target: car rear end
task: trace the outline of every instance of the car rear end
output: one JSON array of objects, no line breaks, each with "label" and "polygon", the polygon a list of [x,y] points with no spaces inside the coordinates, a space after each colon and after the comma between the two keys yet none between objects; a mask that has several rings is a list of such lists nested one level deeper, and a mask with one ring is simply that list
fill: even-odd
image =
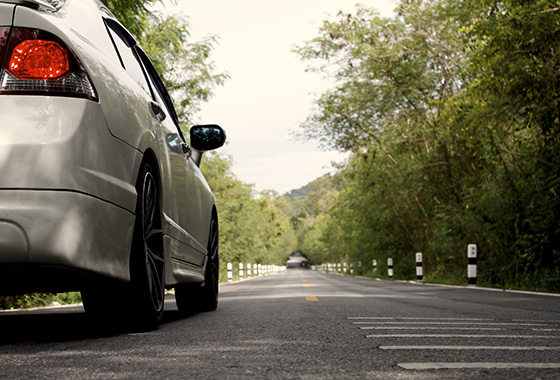
[{"label": "car rear end", "polygon": [[[111,101],[111,85],[107,77],[112,60],[107,54],[111,43],[103,24],[101,3],[94,0],[41,1],[19,0],[0,0],[0,295],[36,291],[56,291],[79,290],[93,278],[99,276],[122,280],[129,280],[128,262],[134,222],[134,211],[136,199],[135,175],[143,155],[129,143],[114,137],[108,126],[107,107],[102,106],[103,102]],[[112,112],[119,108],[113,105]]]}]

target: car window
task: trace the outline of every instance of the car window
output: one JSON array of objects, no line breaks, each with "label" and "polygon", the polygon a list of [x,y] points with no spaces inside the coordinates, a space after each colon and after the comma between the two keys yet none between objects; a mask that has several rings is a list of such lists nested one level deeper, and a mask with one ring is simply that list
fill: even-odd
[{"label": "car window", "polygon": [[143,64],[150,79],[152,86],[156,90],[158,97],[158,102],[164,103],[160,106],[164,107],[166,113],[174,123],[178,133],[184,141],[184,137],[181,130],[180,130],[178,117],[170,96],[162,80],[157,71],[143,50],[136,46],[136,52]]},{"label": "car window", "polygon": [[121,61],[121,63],[125,69],[138,83],[147,93],[150,93],[150,89],[144,72],[135,54],[133,45],[131,47],[131,42],[116,24],[107,22],[109,32]]}]

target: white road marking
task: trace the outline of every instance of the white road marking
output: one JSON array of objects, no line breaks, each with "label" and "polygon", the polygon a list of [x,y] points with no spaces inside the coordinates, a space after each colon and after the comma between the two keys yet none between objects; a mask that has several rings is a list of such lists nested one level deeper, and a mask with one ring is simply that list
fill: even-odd
[{"label": "white road marking", "polygon": [[486,331],[502,331],[507,330],[502,328],[494,328],[472,327],[420,327],[416,326],[412,327],[408,326],[395,326],[397,327],[389,326],[363,326],[359,329],[366,330],[463,330]]},{"label": "white road marking", "polygon": [[380,346],[379,348],[383,350],[495,350],[518,351],[553,351],[560,350],[560,346],[552,346],[554,347],[546,346],[435,346],[425,346]]},{"label": "white road marking", "polygon": [[[379,334],[366,335],[367,338],[390,339],[398,338],[443,339],[454,339],[446,342],[452,343],[456,339],[499,339],[524,340],[537,339],[550,341],[555,339],[560,341],[560,335],[554,333],[559,331],[557,321],[513,320],[501,322],[495,319],[465,318],[429,318],[407,317],[347,317],[362,330],[377,330]],[[501,352],[496,355],[503,356],[512,351],[529,353],[534,352],[549,352],[560,351],[560,346],[524,346],[521,342],[519,346],[503,345],[391,345],[379,346],[380,350],[423,351],[490,351]],[[560,363],[536,363],[527,361],[519,363],[499,362],[436,362],[398,363],[399,367],[411,370],[464,369],[560,369]],[[432,333],[422,334],[426,330],[447,330],[447,332],[456,332],[459,334],[447,334]],[[546,335],[523,335],[518,333],[522,331],[530,332],[553,333]],[[483,331],[501,331],[501,334],[488,334]],[[466,330],[472,330],[475,334],[461,333]],[[418,330],[419,334],[408,334],[412,330]],[[384,334],[388,330],[393,330],[394,333]],[[482,331],[478,335],[475,331]]]},{"label": "white road marking", "polygon": [[469,325],[499,326],[549,326],[546,324],[524,323],[512,323],[488,322],[480,323],[478,322],[351,322],[354,324],[376,324],[389,325],[387,324],[396,325],[448,325],[452,326]]},{"label": "white road marking", "polygon": [[453,363],[427,362],[425,363],[400,363],[397,365],[404,369],[415,370],[451,369],[560,369],[560,363],[487,363],[483,362],[471,363]]},{"label": "white road marking", "polygon": [[533,330],[531,331],[546,332],[560,332],[560,329],[538,329],[534,328],[530,330]]},{"label": "white road marking", "polygon": [[494,319],[472,318],[435,318],[413,317],[347,317],[347,319],[352,320],[360,320],[358,319],[367,320],[399,320],[397,321],[404,320],[438,320],[461,321],[494,321]]},{"label": "white road marking", "polygon": [[367,335],[366,338],[496,338],[519,339],[560,339],[560,336],[527,335],[475,335],[453,334],[379,334],[375,335]]}]

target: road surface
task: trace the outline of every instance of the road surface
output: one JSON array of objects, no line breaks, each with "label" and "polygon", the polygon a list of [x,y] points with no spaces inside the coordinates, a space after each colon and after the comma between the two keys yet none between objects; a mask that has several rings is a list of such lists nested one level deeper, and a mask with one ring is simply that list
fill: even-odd
[{"label": "road surface", "polygon": [[0,379],[325,379],[560,379],[560,297],[555,296],[366,279],[295,269],[276,274],[221,285],[218,311],[180,317],[172,297],[167,298],[164,322],[155,332],[133,333],[96,325],[87,319],[81,306],[0,313]]}]

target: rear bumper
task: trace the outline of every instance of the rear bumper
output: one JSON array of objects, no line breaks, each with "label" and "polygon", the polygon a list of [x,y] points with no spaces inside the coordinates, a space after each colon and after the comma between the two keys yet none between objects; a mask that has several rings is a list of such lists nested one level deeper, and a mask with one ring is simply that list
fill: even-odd
[{"label": "rear bumper", "polygon": [[0,131],[0,189],[42,189],[55,191],[61,189],[89,194],[134,212],[136,204],[136,176],[143,157],[142,153],[112,136],[108,129],[100,104],[76,98],[7,95],[0,97],[0,113],[2,120]]},{"label": "rear bumper", "polygon": [[129,259],[135,216],[130,211],[111,203],[87,194],[71,191],[45,190],[0,190],[0,293],[7,294],[46,291],[78,290],[88,282],[88,274],[126,281],[130,280],[129,267]]}]

